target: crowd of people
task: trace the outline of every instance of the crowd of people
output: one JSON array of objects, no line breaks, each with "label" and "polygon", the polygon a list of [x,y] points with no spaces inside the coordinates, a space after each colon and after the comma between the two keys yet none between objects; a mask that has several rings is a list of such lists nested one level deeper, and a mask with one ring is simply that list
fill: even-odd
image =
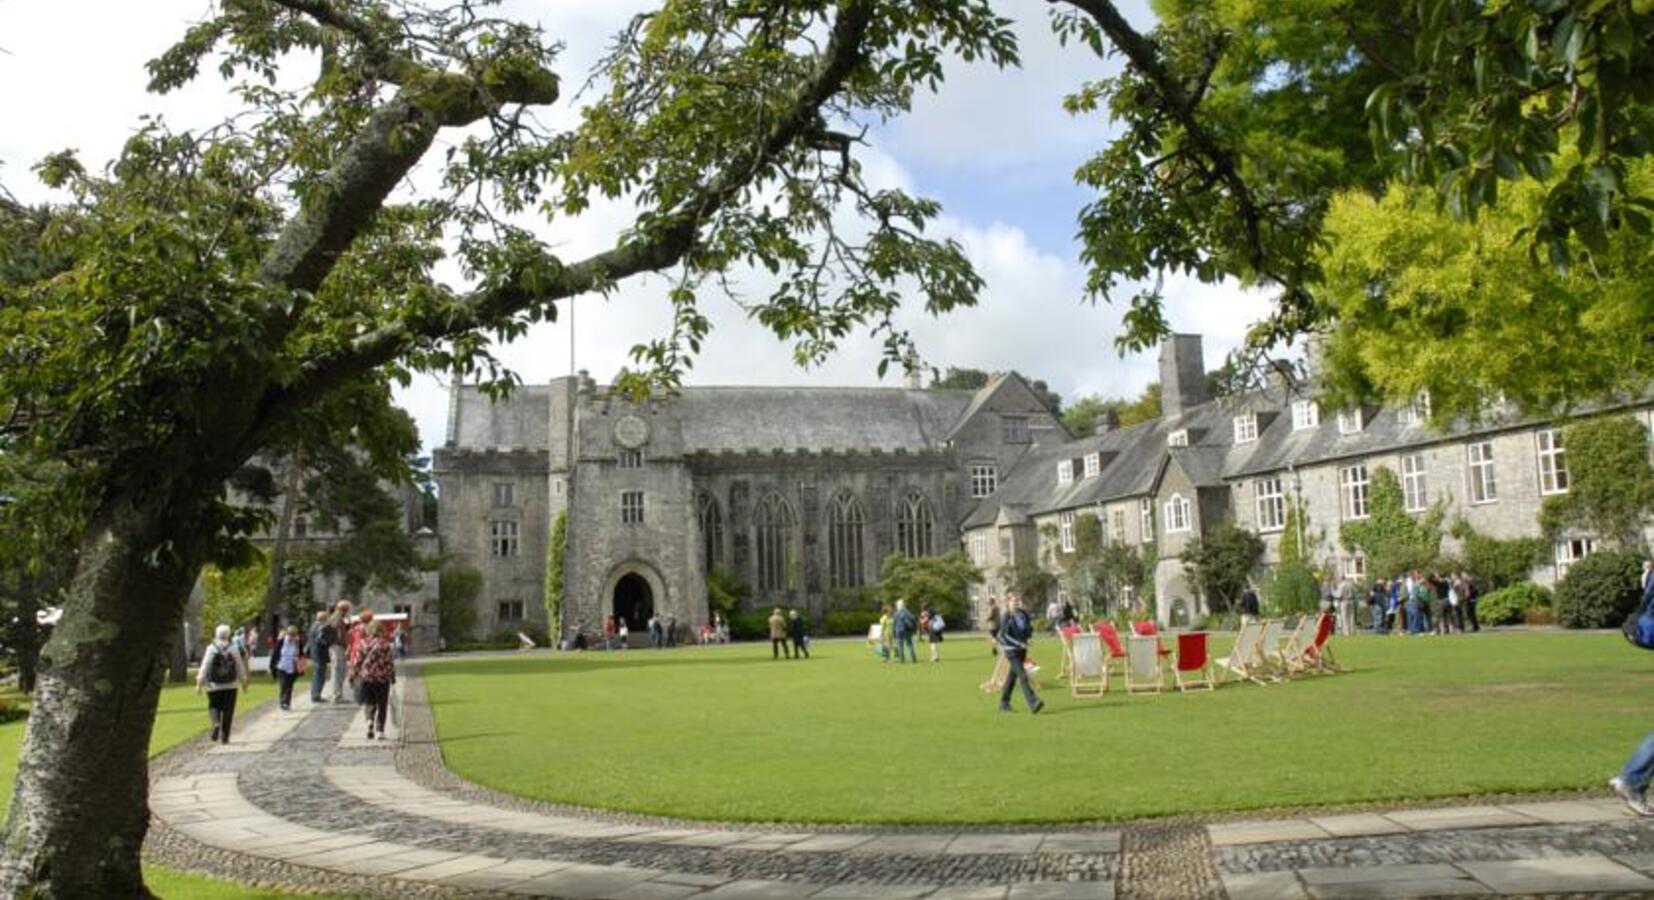
[{"label": "crowd of people", "polygon": [[[302,633],[295,623],[272,637],[268,646],[270,675],[278,682],[278,704],[283,711],[291,708],[294,683],[308,671],[311,675],[310,701],[344,703],[347,696],[364,708],[368,739],[384,739],[396,661],[406,656],[405,635],[401,629],[390,629],[368,609],[353,616],[350,601],[339,601],[334,607],[318,612],[308,630]],[[238,695],[247,689],[260,636],[256,626],[237,630],[221,623],[204,651],[197,677],[197,692],[207,694],[211,741],[229,744]]]},{"label": "crowd of people", "polygon": [[928,645],[930,663],[941,662],[940,652],[947,624],[941,612],[929,604],[922,604],[917,616],[910,610],[905,599],[898,599],[894,607],[887,604],[881,607],[878,634],[873,649],[883,662],[918,662],[916,640],[922,637]]}]

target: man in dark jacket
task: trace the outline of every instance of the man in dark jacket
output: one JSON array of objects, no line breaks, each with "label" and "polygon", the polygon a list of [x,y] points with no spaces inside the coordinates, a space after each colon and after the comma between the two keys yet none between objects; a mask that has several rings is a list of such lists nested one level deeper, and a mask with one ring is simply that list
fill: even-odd
[{"label": "man in dark jacket", "polygon": [[893,644],[898,662],[918,662],[914,640],[917,629],[917,620],[914,615],[907,607],[905,599],[899,599],[891,621],[894,638]]},{"label": "man in dark jacket", "polygon": [[1004,654],[1009,670],[1001,692],[999,711],[1005,713],[1012,712],[1011,699],[1015,684],[1020,683],[1025,701],[1031,713],[1037,714],[1044,705],[1032,687],[1025,668],[1028,646],[1033,634],[1033,623],[1016,595],[1008,595],[1007,600],[1007,609],[998,637],[999,646]]},{"label": "man in dark jacket", "polygon": [[792,645],[794,659],[808,658],[809,654],[807,646],[807,633],[806,622],[796,609],[790,611],[788,630]]}]

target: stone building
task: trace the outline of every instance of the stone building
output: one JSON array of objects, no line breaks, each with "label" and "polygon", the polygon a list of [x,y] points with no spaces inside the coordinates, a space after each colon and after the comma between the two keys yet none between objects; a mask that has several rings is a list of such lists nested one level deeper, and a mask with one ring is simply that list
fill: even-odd
[{"label": "stone building", "polygon": [[[1401,478],[1407,508],[1418,513],[1443,500],[1448,521],[1461,516],[1480,533],[1500,538],[1538,535],[1537,513],[1545,495],[1567,491],[1566,453],[1558,426],[1541,419],[1525,418],[1492,403],[1478,424],[1455,423],[1442,430],[1430,427],[1427,395],[1403,407],[1323,411],[1314,397],[1276,386],[1237,398],[1214,400],[1205,395],[1201,338],[1176,334],[1161,347],[1162,418],[1120,430],[1104,423],[1094,435],[1038,443],[1006,474],[998,491],[978,504],[962,523],[965,548],[989,577],[979,594],[997,596],[1005,591],[995,574],[1004,563],[1030,559],[1059,572],[1074,550],[1074,528],[1079,515],[1097,515],[1105,542],[1137,544],[1153,552],[1156,614],[1163,621],[1205,611],[1183,572],[1183,553],[1189,542],[1222,521],[1233,520],[1264,538],[1266,566],[1277,561],[1289,501],[1301,504],[1311,528],[1325,536],[1319,550],[1323,569],[1358,579],[1367,574],[1362,556],[1338,543],[1339,524],[1367,517],[1372,468],[1385,465]],[[1569,535],[1555,545],[1555,562],[1535,569],[1534,580],[1549,582],[1595,546],[1590,535]],[[1654,435],[1654,413],[1646,400],[1620,408],[1639,417]],[[1458,549],[1450,536],[1443,545],[1450,554]]]},{"label": "stone building", "polygon": [[690,387],[635,403],[583,375],[519,389],[499,402],[464,384],[451,389],[447,441],[433,456],[441,500],[440,529],[444,555],[453,563],[475,567],[484,575],[476,628],[484,634],[545,622],[545,578],[551,523],[566,512],[564,631],[594,632],[607,614],[619,614],[637,631],[652,614],[673,617],[685,633],[708,620],[705,574],[713,565],[726,566],[755,589],[754,608],[783,603],[820,614],[840,595],[875,585],[882,561],[890,554],[937,555],[957,549],[963,519],[1038,442],[1048,444],[1067,433],[1031,387],[1015,374],[999,376],[979,391],[926,390],[911,382],[906,388]]}]

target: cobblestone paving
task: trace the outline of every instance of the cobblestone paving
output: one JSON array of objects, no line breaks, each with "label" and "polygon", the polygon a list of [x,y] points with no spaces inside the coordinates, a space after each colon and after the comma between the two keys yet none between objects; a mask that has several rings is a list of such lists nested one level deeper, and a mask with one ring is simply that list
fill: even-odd
[{"label": "cobblestone paving", "polygon": [[234,752],[210,752],[201,740],[160,760],[152,772],[155,821],[146,853],[173,866],[258,884],[326,890],[352,897],[432,897],[707,898],[901,898],[1021,900],[1188,898],[1192,900],[1499,895],[1514,897],[1654,896],[1654,824],[1628,818],[1618,805],[1593,797],[1541,802],[1516,798],[1493,805],[1326,814],[1248,822],[1159,821],[1112,827],[947,829],[731,825],[605,814],[507,797],[463,781],[444,769],[420,679],[404,680],[403,740],[368,744],[353,733],[363,725],[355,707],[325,705],[250,725],[258,745]]}]

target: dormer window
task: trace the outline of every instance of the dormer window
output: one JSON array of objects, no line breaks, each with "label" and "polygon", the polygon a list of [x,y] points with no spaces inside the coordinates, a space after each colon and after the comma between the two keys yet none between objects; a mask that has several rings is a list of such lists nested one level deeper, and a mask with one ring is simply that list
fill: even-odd
[{"label": "dormer window", "polygon": [[1092,478],[1097,476],[1100,472],[1100,453],[1091,453],[1084,456],[1083,469],[1085,478]]},{"label": "dormer window", "polygon": [[1292,408],[1293,430],[1296,431],[1314,428],[1319,425],[1319,407],[1314,400],[1299,400],[1294,402]]},{"label": "dormer window", "polygon": [[1072,460],[1065,460],[1058,461],[1057,468],[1057,479],[1059,484],[1068,484],[1072,482],[1073,478],[1073,465]]},{"label": "dormer window", "polygon": [[1360,432],[1363,427],[1363,416],[1360,409],[1339,412],[1337,418],[1340,435],[1352,435]]},{"label": "dormer window", "polygon": [[1258,421],[1256,413],[1248,413],[1243,415],[1235,416],[1233,422],[1234,443],[1239,444],[1249,443],[1258,440]]},{"label": "dormer window", "polygon": [[1405,426],[1425,424],[1431,415],[1431,404],[1429,392],[1425,390],[1418,391],[1409,403],[1398,410],[1397,417],[1399,422]]},{"label": "dormer window", "polygon": [[1169,447],[1187,447],[1189,443],[1188,429],[1179,429],[1168,433],[1167,443]]}]

